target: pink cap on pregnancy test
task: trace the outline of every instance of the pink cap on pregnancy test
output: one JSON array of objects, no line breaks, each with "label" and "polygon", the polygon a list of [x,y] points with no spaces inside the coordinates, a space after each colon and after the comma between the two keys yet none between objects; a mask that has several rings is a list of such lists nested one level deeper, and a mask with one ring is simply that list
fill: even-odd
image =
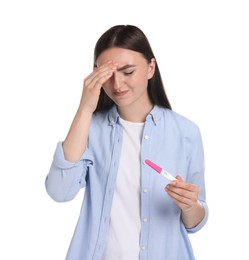
[{"label": "pink cap on pregnancy test", "polygon": [[145,163],[148,165],[157,172],[166,178],[170,180],[178,180],[174,177],[168,172],[154,163],[147,159],[146,158]]}]

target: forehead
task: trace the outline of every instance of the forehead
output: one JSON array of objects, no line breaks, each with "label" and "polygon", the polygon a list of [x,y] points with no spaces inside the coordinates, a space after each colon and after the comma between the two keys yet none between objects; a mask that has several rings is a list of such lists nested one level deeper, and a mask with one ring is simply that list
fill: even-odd
[{"label": "forehead", "polygon": [[138,64],[142,63],[146,64],[147,63],[146,60],[141,53],[137,52],[127,49],[115,47],[108,49],[101,53],[97,59],[96,62],[97,66],[100,66],[105,63],[111,60],[115,63],[118,63],[119,66],[130,64]]}]

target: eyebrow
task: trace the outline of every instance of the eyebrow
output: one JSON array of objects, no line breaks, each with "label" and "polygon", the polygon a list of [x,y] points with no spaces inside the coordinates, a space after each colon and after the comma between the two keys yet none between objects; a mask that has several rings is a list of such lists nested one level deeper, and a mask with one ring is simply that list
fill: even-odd
[{"label": "eyebrow", "polygon": [[126,69],[136,67],[136,65],[124,65],[124,66],[117,69],[117,71],[121,71]]}]

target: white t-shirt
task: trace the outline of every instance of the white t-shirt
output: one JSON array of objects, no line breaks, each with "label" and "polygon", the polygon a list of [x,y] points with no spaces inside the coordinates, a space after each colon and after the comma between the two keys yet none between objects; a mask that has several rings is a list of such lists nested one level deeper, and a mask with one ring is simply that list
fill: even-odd
[{"label": "white t-shirt", "polygon": [[123,140],[119,167],[117,176],[116,185],[111,212],[110,223],[106,246],[104,254],[103,260],[139,260],[139,249],[140,251],[139,243],[141,223],[140,210],[140,170],[141,172],[140,152],[141,140],[143,131],[144,123],[136,123],[130,122],[120,119],[123,129]]}]

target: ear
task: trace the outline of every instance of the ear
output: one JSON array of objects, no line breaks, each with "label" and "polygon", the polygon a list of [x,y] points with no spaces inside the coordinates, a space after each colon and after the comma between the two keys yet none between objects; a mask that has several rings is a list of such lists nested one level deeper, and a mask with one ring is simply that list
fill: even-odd
[{"label": "ear", "polygon": [[153,76],[155,71],[156,63],[156,62],[155,58],[152,58],[150,63],[148,65],[148,79],[151,79]]}]

